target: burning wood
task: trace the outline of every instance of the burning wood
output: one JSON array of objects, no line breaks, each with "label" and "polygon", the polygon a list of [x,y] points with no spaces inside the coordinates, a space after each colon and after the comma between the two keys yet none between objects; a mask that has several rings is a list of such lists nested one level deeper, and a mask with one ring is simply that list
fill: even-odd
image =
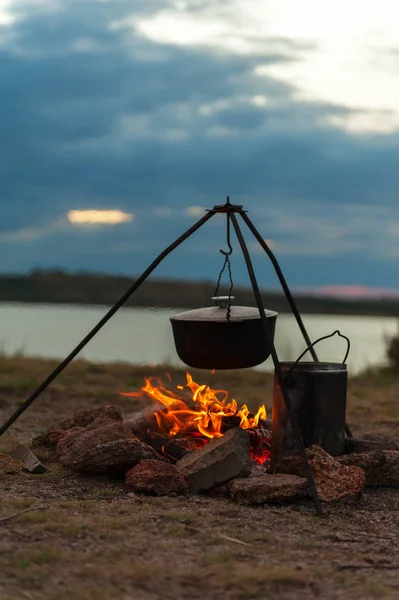
[{"label": "burning wood", "polygon": [[[147,407],[136,416],[132,416],[124,423],[141,439],[173,459],[181,447],[191,451],[204,447],[212,439],[222,437],[228,430],[238,428],[249,431],[251,443],[251,458],[261,465],[270,460],[270,443],[271,431],[266,427],[271,424],[266,419],[266,410],[264,405],[260,406],[256,414],[252,414],[246,405],[239,406],[233,397],[229,402],[227,390],[214,390],[207,385],[195,383],[191,375],[186,373],[186,389],[180,385],[176,386],[176,392],[166,388],[162,382],[155,378],[146,379],[145,384],[139,392],[122,394],[128,397],[150,398],[153,402],[153,407]],[[176,439],[176,444],[171,453],[167,446],[166,439]],[[160,450],[157,435],[165,436],[165,446]]]}]

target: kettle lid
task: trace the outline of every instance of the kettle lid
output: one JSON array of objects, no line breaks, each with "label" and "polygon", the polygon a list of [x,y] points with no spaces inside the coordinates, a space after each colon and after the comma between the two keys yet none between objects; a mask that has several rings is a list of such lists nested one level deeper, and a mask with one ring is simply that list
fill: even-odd
[{"label": "kettle lid", "polygon": [[[191,310],[180,313],[172,317],[171,320],[185,321],[189,321],[238,322],[251,319],[260,319],[259,311],[257,307],[234,306],[232,304],[233,296],[216,296],[212,298],[216,306]],[[277,316],[277,312],[264,309],[267,317]],[[230,316],[227,320],[227,310],[230,305]]]}]

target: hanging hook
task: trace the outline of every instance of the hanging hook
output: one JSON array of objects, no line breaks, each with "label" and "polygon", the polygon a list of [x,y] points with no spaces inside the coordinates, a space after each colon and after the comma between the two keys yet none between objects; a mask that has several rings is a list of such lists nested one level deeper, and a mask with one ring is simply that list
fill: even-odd
[{"label": "hanging hook", "polygon": [[230,239],[230,215],[231,214],[227,213],[227,239],[228,251],[226,251],[222,249],[220,249],[220,251],[224,256],[228,256],[232,254],[233,250]]}]

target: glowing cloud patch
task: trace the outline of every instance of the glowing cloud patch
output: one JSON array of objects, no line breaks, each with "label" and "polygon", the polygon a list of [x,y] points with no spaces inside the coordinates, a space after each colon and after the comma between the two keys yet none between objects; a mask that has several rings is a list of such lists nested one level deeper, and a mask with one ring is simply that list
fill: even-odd
[{"label": "glowing cloud patch", "polygon": [[186,213],[190,216],[197,217],[202,216],[204,213],[204,208],[197,206],[191,206],[186,209]]},{"label": "glowing cloud patch", "polygon": [[[277,80],[291,87],[293,100],[301,102],[336,104],[353,110],[346,115],[331,115],[335,122],[318,124],[337,127],[353,134],[365,133],[388,134],[399,130],[398,97],[399,93],[397,41],[397,24],[399,17],[399,3],[394,0],[381,0],[374,2],[339,0],[280,0],[273,2],[262,0],[231,0],[227,2],[204,2],[181,0],[170,0],[164,8],[156,9],[144,17],[132,16],[111,24],[111,28],[133,29],[134,35],[139,35],[156,44],[204,48],[208,51],[259,57],[259,63],[255,68],[256,75]],[[262,107],[268,104],[267,98],[259,94],[252,98],[253,106]],[[199,108],[200,115],[209,115],[215,110],[214,106],[206,105]],[[290,59],[271,61],[272,54]],[[211,135],[228,133],[211,131]]]},{"label": "glowing cloud patch", "polygon": [[6,26],[12,24],[14,20],[14,18],[10,11],[7,9],[11,8],[12,0],[0,0],[0,26]]},{"label": "glowing cloud patch", "polygon": [[133,221],[135,217],[133,213],[127,213],[120,210],[70,210],[67,214],[67,218],[71,223],[79,225],[95,224],[106,225],[115,225]]}]

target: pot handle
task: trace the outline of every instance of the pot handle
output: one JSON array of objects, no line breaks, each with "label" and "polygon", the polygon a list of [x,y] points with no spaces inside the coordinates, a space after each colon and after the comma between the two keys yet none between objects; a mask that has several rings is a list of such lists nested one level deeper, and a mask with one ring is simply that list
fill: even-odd
[{"label": "pot handle", "polygon": [[350,341],[348,337],[342,334],[341,334],[339,330],[335,330],[333,333],[323,336],[319,338],[307,347],[300,355],[294,363],[287,375],[285,380],[288,380],[288,378],[305,354],[312,348],[321,341],[332,337],[337,334],[337,335],[346,340],[347,344],[347,348],[342,364],[345,364],[349,354],[350,350]]}]

